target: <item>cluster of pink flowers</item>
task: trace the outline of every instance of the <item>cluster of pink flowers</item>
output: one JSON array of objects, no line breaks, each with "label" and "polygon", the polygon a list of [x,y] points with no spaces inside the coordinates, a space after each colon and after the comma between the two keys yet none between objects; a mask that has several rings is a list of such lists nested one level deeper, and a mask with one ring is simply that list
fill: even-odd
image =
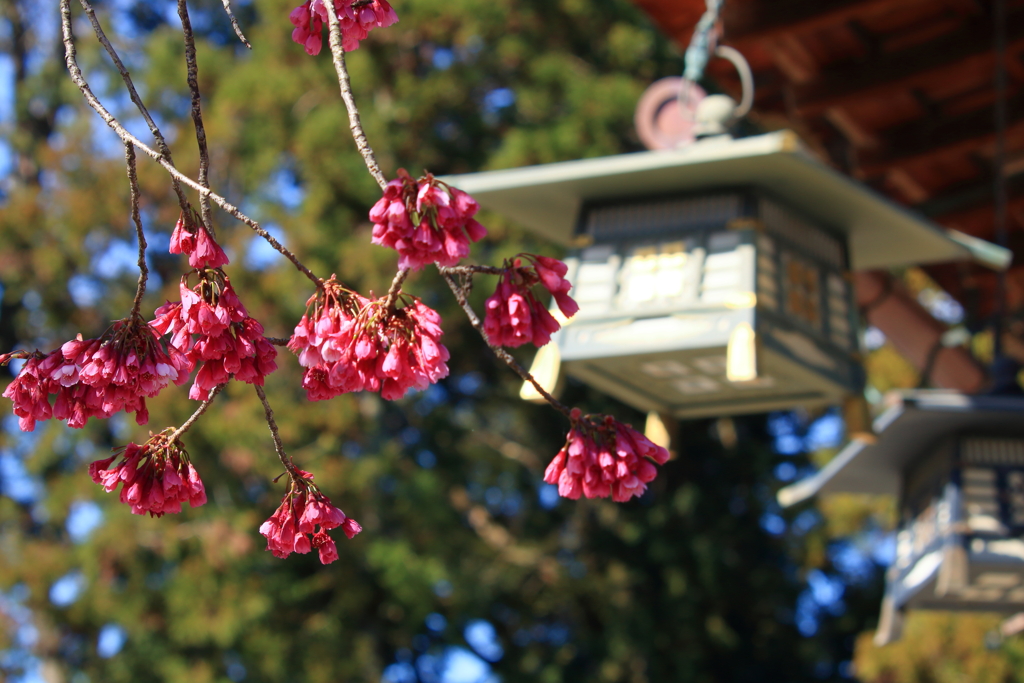
[{"label": "cluster of pink flowers", "polygon": [[327,498],[311,481],[312,475],[301,470],[296,470],[299,476],[293,478],[291,484],[280,505],[271,517],[262,524],[259,531],[267,538],[268,548],[276,558],[285,558],[293,552],[304,554],[316,547],[322,564],[328,564],[338,559],[337,547],[327,531],[340,527],[350,540],[363,529],[354,519],[348,517]]},{"label": "cluster of pink flowers", "polygon": [[228,257],[193,210],[192,216],[182,212],[172,232],[169,249],[170,254],[186,254],[189,258],[189,263],[192,268],[219,268],[229,263]]},{"label": "cluster of pink flowers", "polygon": [[233,378],[246,383],[263,386],[265,376],[277,369],[276,359],[277,349],[263,336],[264,328],[258,321],[250,317],[231,286],[229,279],[220,271],[207,272],[195,288],[189,288],[184,277],[180,286],[181,302],[169,302],[157,309],[152,326],[160,335],[171,334],[169,346],[178,349],[188,361],[190,370],[202,364],[189,393],[191,399],[206,400],[211,390]]},{"label": "cluster of pink flowers", "polygon": [[448,375],[449,352],[439,341],[442,333],[440,315],[417,299],[403,296],[407,303],[401,308],[389,308],[385,299],[368,300],[338,285],[332,278],[308,303],[309,308],[296,327],[287,347],[298,355],[300,365],[304,366],[303,385],[310,400],[325,400],[341,394],[363,390],[378,392],[389,401],[401,398],[411,388],[422,389]]},{"label": "cluster of pink flowers", "polygon": [[[172,381],[180,385],[188,379],[189,365],[185,356],[173,347],[164,348],[154,332],[137,313],[114,323],[101,338],[85,340],[80,335],[49,354],[17,352],[0,356],[0,364],[5,364],[14,357],[28,358],[17,376],[2,394],[14,402],[14,412],[23,431],[33,431],[37,421],[55,418],[74,428],[82,428],[90,417],[107,418],[122,410],[135,414],[138,425],[149,422],[145,398],[155,396]],[[51,395],[56,396],[52,407],[49,400]]]},{"label": "cluster of pink flowers", "polygon": [[486,229],[473,217],[479,209],[477,202],[466,193],[442,183],[428,173],[416,181],[403,169],[399,169],[399,178],[388,183],[383,196],[371,209],[370,220],[374,223],[372,242],[396,250],[399,254],[398,267],[417,270],[435,262],[441,266],[453,266],[470,253],[470,243],[478,241],[486,235]]},{"label": "cluster of pink flowers", "polygon": [[202,364],[188,396],[196,400],[206,400],[211,390],[231,379],[262,386],[265,376],[276,370],[276,348],[265,338],[263,325],[249,315],[220,267],[228,262],[224,252],[201,223],[179,220],[172,237],[170,252],[187,254],[191,264],[199,275],[199,283],[191,289],[187,283],[188,276],[183,277],[179,287],[180,301],[167,303],[156,310],[151,326],[160,336],[171,335],[168,346],[182,353],[188,364],[188,372]]},{"label": "cluster of pink flowers", "polygon": [[520,257],[505,263],[505,268],[495,292],[485,303],[484,330],[491,343],[509,347],[515,347],[531,342],[538,347],[549,343],[552,334],[560,330],[560,325],[546,308],[534,297],[532,289],[538,282],[552,294],[559,309],[566,318],[572,317],[579,309],[578,304],[567,294],[572,285],[564,277],[567,271],[567,265],[557,259],[529,254],[522,254],[532,265],[524,266]]},{"label": "cluster of pink flowers", "polygon": [[[373,28],[390,26],[398,21],[398,17],[394,10],[386,0],[333,0],[334,10],[339,20],[342,39],[342,47],[346,52],[355,51]],[[321,49],[323,40],[322,33],[323,26],[328,23],[327,7],[324,0],[309,0],[291,11],[289,18],[294,27],[291,39],[302,46],[309,55],[318,55]]]},{"label": "cluster of pink flowers", "polygon": [[617,502],[624,502],[643,493],[647,484],[657,476],[657,469],[651,461],[661,465],[670,458],[666,449],[653,443],[639,432],[609,416],[583,416],[577,407],[570,412],[572,425],[565,444],[545,470],[544,482],[558,485],[559,495],[575,500],[582,494],[588,498],[610,497]]},{"label": "cluster of pink flowers", "polygon": [[[204,486],[185,449],[169,435],[172,430],[166,430],[141,445],[130,443],[107,458],[93,462],[89,468],[89,473],[94,482],[102,485],[107,492],[113,492],[121,483],[120,501],[131,506],[132,513],[141,515],[148,512],[151,516],[160,517],[167,513],[180,513],[181,504],[187,502],[194,508],[205,504],[207,500]],[[114,468],[109,467],[118,457],[122,458]]]}]

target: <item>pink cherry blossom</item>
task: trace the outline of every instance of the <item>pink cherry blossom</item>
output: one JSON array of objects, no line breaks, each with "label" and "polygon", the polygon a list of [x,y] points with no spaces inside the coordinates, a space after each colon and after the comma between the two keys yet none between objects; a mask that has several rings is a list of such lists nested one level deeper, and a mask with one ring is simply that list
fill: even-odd
[{"label": "pink cherry blossom", "polygon": [[647,484],[657,476],[657,469],[653,463],[663,464],[670,458],[666,448],[656,445],[639,432],[609,416],[582,416],[578,408],[572,410],[572,424],[566,443],[545,470],[544,481],[558,485],[559,496],[577,500],[581,494],[588,498],[610,497],[617,502],[624,502],[643,493]]},{"label": "pink cherry blossom", "polygon": [[329,564],[339,558],[336,545],[332,538],[325,531],[320,531],[313,535],[312,540],[312,546],[318,549],[319,557],[322,564]]},{"label": "pink cherry blossom", "polygon": [[525,254],[526,257],[533,261],[536,273],[544,287],[551,293],[557,305],[566,318],[571,318],[579,309],[578,304],[568,296],[568,292],[571,288],[571,284],[564,277],[567,272],[567,265],[563,262],[553,258],[529,254]]},{"label": "pink cherry blossom", "polygon": [[374,224],[372,242],[376,244],[394,249],[399,253],[399,267],[417,270],[434,263],[444,266],[453,266],[469,254],[471,242],[478,241],[486,235],[486,230],[474,217],[479,205],[469,195],[438,180],[428,173],[418,180],[413,180],[404,169],[399,169],[399,178],[388,183],[383,196],[371,209],[370,218]]},{"label": "pink cherry blossom", "polygon": [[[347,53],[358,48],[360,43],[373,28],[390,26],[398,21],[397,14],[386,0],[374,0],[360,2],[356,0],[333,0],[334,10],[339,20],[342,39],[342,47]],[[291,40],[303,46],[308,55],[317,55],[321,51],[323,39],[323,26],[328,23],[327,7],[324,0],[308,0],[303,4],[297,7],[290,13],[289,18],[294,27]]]},{"label": "pink cherry blossom", "polygon": [[388,308],[385,298],[369,300],[340,286],[333,277],[308,302],[307,311],[296,327],[288,344],[304,368],[303,385],[310,400],[324,400],[345,393],[364,390],[378,392],[388,400],[400,399],[411,388],[422,389],[448,375],[449,352],[439,341],[442,333],[439,315],[417,299],[403,295],[398,298],[406,304],[400,308]]},{"label": "pink cherry blossom", "polygon": [[3,392],[3,396],[14,401],[14,414],[19,417],[19,426],[22,431],[33,431],[37,421],[49,420],[52,416],[52,408],[49,401],[50,387],[56,389],[51,375],[62,363],[62,353],[58,350],[46,355],[36,352],[30,356],[25,352],[4,354],[4,366],[12,358],[28,358],[17,376]]},{"label": "pink cherry blossom", "polygon": [[190,254],[195,250],[196,239],[194,226],[190,226],[191,218],[182,212],[177,221],[171,235],[169,250],[171,254]]},{"label": "pink cherry blossom", "polygon": [[269,519],[262,524],[259,531],[267,538],[268,548],[275,557],[284,558],[294,552],[305,554],[316,548],[323,564],[328,564],[338,559],[337,547],[327,531],[340,527],[350,540],[363,529],[356,521],[348,517],[327,498],[312,481],[312,475],[297,469],[297,476],[293,476],[288,490],[278,508]]},{"label": "pink cherry blossom", "polygon": [[[89,468],[89,473],[94,482],[102,485],[107,492],[112,492],[121,484],[120,501],[131,506],[132,514],[149,514],[154,517],[160,517],[167,513],[180,513],[181,504],[187,502],[193,508],[205,504],[207,500],[204,486],[187,453],[178,441],[170,438],[172,430],[168,429],[141,445],[130,443],[107,458],[93,462]],[[109,467],[119,456],[120,460],[113,469]]]},{"label": "pink cherry blossom", "polygon": [[36,421],[56,418],[75,428],[83,428],[90,417],[107,418],[121,410],[135,414],[137,424],[148,423],[146,399],[154,397],[172,382],[179,385],[187,380],[190,367],[185,355],[172,346],[164,347],[156,331],[136,314],[114,323],[99,339],[83,339],[80,335],[49,354],[26,354],[27,361],[19,374],[2,394],[14,402],[14,412],[23,431],[33,431]]},{"label": "pink cherry blossom", "polygon": [[200,368],[188,395],[195,400],[207,400],[212,389],[232,379],[262,386],[265,377],[276,369],[276,348],[265,338],[263,325],[249,315],[233,288],[228,277],[218,268],[206,268],[199,272],[199,282],[194,288],[188,288],[188,276],[182,278],[179,288],[181,302],[167,302],[155,311],[155,318],[150,324],[157,335],[170,335],[168,347],[174,349],[184,360],[187,375],[196,367]]},{"label": "pink cherry blossom", "polygon": [[169,250],[172,254],[188,254],[190,266],[194,268],[219,268],[229,263],[227,256],[198,216],[193,211],[192,215],[182,212],[172,232]]},{"label": "pink cherry blossom", "polygon": [[560,325],[551,314],[534,296],[533,287],[539,283],[553,294],[557,304],[566,317],[570,317],[578,310],[578,306],[568,295],[571,284],[562,277],[567,271],[565,264],[555,259],[527,254],[521,254],[533,264],[524,266],[520,257],[507,262],[495,292],[485,303],[484,331],[491,343],[503,346],[514,347],[530,342],[539,347],[549,343],[552,334],[560,329]]}]

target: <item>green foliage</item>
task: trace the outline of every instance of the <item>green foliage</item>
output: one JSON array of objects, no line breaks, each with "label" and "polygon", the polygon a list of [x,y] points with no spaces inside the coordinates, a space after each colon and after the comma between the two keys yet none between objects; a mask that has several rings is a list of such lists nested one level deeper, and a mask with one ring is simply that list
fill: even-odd
[{"label": "green foliage", "polygon": [[1024,650],[1019,639],[1011,639],[986,651],[979,643],[998,643],[997,630],[1003,618],[999,615],[938,612],[916,612],[910,614],[905,624],[903,638],[897,643],[879,649],[871,643],[871,634],[863,634],[857,641],[855,665],[858,677],[866,683],[880,683],[890,681],[905,681],[909,683],[950,683],[967,680],[983,683],[1015,683],[1024,679],[1022,666]]}]

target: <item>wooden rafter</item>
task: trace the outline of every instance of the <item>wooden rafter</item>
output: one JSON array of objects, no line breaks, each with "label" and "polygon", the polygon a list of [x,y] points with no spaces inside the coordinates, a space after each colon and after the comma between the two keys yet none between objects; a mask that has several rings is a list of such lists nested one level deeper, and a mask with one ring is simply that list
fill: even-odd
[{"label": "wooden rafter", "polygon": [[[945,155],[957,149],[981,147],[991,141],[995,133],[995,120],[994,107],[990,106],[956,116],[943,118],[931,117],[888,129],[877,136],[877,152],[866,151],[860,154],[857,166],[858,174],[862,176],[873,176],[884,172],[894,166],[923,161],[929,158]],[[1007,103],[1008,125],[1014,127],[1024,123],[1024,92],[1011,98]]]},{"label": "wooden rafter", "polygon": [[[830,107],[842,106],[863,98],[884,96],[883,90],[909,87],[919,81],[940,76],[952,66],[980,56],[990,56],[992,49],[992,27],[989,17],[983,16],[969,18],[960,27],[933,41],[894,52],[880,54],[866,60],[824,70],[814,82],[795,88],[795,103],[797,113],[803,116],[817,116]],[[1024,7],[1017,7],[1007,13],[1006,33],[1011,55],[1024,49]]]},{"label": "wooden rafter", "polygon": [[787,3],[776,0],[761,0],[757,2],[726,4],[723,15],[724,39],[733,44],[739,44],[776,37],[782,34],[796,34],[829,25],[844,22],[867,13],[883,10],[893,5],[892,0],[791,0]]}]

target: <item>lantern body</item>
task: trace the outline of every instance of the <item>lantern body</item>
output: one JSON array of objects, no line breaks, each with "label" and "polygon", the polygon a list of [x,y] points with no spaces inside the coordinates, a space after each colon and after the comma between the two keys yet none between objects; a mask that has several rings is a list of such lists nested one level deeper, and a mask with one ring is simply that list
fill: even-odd
[{"label": "lantern body", "polygon": [[887,593],[896,609],[905,608],[1017,612],[1024,608],[1024,518],[1024,437],[997,437],[975,434],[946,438],[908,469],[900,504],[902,518],[897,537],[896,559],[887,576]]},{"label": "lantern body", "polygon": [[1016,612],[1024,609],[1024,414],[1024,398],[1005,396],[970,396],[943,390],[905,391],[873,424],[878,439],[854,439],[815,475],[779,490],[778,499],[783,506],[796,505],[819,493],[850,492],[898,496],[900,515],[894,564],[889,568],[876,643],[882,645],[899,637],[902,612],[911,609],[929,609]]},{"label": "lantern body", "polygon": [[750,187],[583,206],[579,235],[588,245],[569,258],[569,276],[580,310],[556,338],[565,372],[641,409],[662,411],[681,417],[764,411],[799,404],[811,406],[835,403],[862,387],[862,374],[856,360],[856,328],[844,237],[808,220],[781,202]]},{"label": "lantern body", "polygon": [[[737,139],[718,135],[678,148],[447,177],[443,180],[475,197],[482,207],[574,251],[570,280],[581,309],[553,344],[542,348],[532,369],[546,376],[550,392],[567,373],[640,408],[687,417],[730,414],[836,403],[862,389],[862,372],[856,362],[856,329],[847,271],[976,258],[1006,261],[1010,252],[972,238],[964,239],[902,209],[818,161],[789,130]],[[522,397],[537,401],[537,392],[525,384]]]}]

